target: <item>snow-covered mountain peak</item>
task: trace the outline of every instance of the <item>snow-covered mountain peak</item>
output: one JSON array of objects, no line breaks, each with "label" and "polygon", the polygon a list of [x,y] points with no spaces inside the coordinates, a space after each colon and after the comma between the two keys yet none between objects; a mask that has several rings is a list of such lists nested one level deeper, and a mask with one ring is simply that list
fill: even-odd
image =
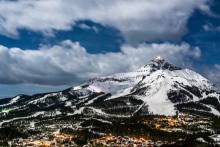
[{"label": "snow-covered mountain peak", "polygon": [[[88,83],[93,90],[95,86],[98,91],[107,92],[111,92],[112,94],[112,90],[107,90],[108,89],[114,89],[114,91],[120,91],[118,85],[124,85],[120,88],[124,89],[126,87],[130,87],[130,88],[142,81],[146,81],[147,84],[148,83],[156,82],[161,79],[166,78],[171,85],[173,85],[177,83],[189,86],[195,86],[201,89],[212,89],[212,84],[209,82],[210,81],[201,75],[189,69],[181,68],[174,65],[170,63],[163,58],[159,56],[158,56],[153,59],[147,65],[143,66],[137,70],[129,72],[123,73],[119,73],[104,77],[95,78]],[[146,79],[150,79],[150,81],[146,80]],[[108,88],[106,89],[106,87],[110,87]],[[115,87],[116,85],[116,88],[112,88]]]},{"label": "snow-covered mountain peak", "polygon": [[153,60],[152,58],[152,61],[158,63],[159,64],[165,62],[165,59],[160,56],[156,56]]},{"label": "snow-covered mountain peak", "polygon": [[166,60],[160,56],[158,56],[156,57],[150,61],[151,62],[147,64],[139,69],[138,71],[143,70],[147,71],[145,70],[147,70],[151,72],[153,72],[159,70],[168,70],[172,71],[176,70],[180,70],[183,69],[170,63]]},{"label": "snow-covered mountain peak", "polygon": [[[88,83],[88,89],[91,91],[100,93],[101,92],[112,95],[106,99],[108,100],[119,99],[132,95],[133,97],[143,101],[148,107],[148,110],[154,114],[172,115],[175,114],[175,105],[183,103],[196,102],[201,100],[207,98],[207,93],[213,89],[212,84],[206,78],[190,69],[186,69],[178,67],[170,63],[161,57],[156,57],[148,64],[142,67],[135,71],[124,73],[115,74],[110,76],[97,78]],[[160,104],[160,108],[156,107]]]}]

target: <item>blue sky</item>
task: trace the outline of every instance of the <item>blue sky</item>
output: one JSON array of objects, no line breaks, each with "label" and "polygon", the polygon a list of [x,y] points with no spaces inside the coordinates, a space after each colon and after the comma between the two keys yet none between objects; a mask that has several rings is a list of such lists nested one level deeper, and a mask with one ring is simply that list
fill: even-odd
[{"label": "blue sky", "polygon": [[145,64],[153,57],[159,55],[163,56],[171,62],[180,66],[191,68],[202,74],[218,86],[220,83],[220,2],[217,0],[184,0],[169,0],[171,1],[159,0],[150,1],[142,0],[114,0],[110,1],[94,0],[89,1],[77,0],[73,1],[69,0],[64,1],[60,0],[47,1],[41,0],[25,1],[27,0],[9,1],[0,1],[0,97],[6,97],[21,94],[31,94],[40,92],[55,91],[85,82],[88,79],[117,72],[124,72],[133,70]]}]

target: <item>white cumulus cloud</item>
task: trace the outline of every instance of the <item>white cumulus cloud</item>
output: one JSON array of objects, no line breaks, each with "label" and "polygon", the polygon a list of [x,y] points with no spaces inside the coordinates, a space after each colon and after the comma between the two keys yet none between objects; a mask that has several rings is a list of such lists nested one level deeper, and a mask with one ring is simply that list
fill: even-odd
[{"label": "white cumulus cloud", "polygon": [[8,48],[0,45],[0,60],[1,58],[0,67],[0,84],[27,83],[33,84],[50,85],[66,85],[77,84],[86,80],[92,78],[102,75],[107,75],[113,73],[130,71],[135,69],[148,63],[149,60],[158,55],[161,55],[168,60],[173,63],[184,66],[184,63],[188,62],[190,58],[196,58],[200,57],[200,49],[196,47],[194,48],[189,45],[190,44],[183,43],[179,45],[169,43],[153,44],[141,44],[136,47],[133,47],[129,45],[123,45],[120,52],[116,53],[109,53],[91,54],[86,51],[79,43],[66,40],[59,44],[50,47],[45,45],[37,50],[23,50],[19,48]]},{"label": "white cumulus cloud", "polygon": [[17,35],[18,29],[29,29],[35,31],[40,31],[44,33],[50,33],[54,30],[66,30],[71,29],[71,27],[77,20],[91,20],[98,23],[114,27],[120,30],[124,36],[127,42],[135,44],[142,41],[150,41],[158,39],[162,40],[177,39],[187,30],[186,25],[188,19],[195,9],[199,9],[206,12],[209,8],[207,4],[208,0],[109,0],[90,0],[86,1],[80,0],[22,0],[10,1],[4,0],[0,2],[0,33],[8,35]]}]

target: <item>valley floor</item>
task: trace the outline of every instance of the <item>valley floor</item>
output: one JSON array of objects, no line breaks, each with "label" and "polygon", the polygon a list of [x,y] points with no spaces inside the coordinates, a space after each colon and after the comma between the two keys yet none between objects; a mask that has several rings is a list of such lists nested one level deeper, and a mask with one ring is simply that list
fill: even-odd
[{"label": "valley floor", "polygon": [[40,118],[32,118],[17,120],[3,124],[2,128],[0,128],[0,146],[65,146],[81,146],[85,145],[92,146],[168,146],[195,146],[220,145],[220,122],[220,118],[214,117],[205,117],[188,115],[170,116],[153,115],[145,116],[140,116],[129,118],[105,118],[98,116],[75,115],[73,116],[62,116],[44,119]]}]

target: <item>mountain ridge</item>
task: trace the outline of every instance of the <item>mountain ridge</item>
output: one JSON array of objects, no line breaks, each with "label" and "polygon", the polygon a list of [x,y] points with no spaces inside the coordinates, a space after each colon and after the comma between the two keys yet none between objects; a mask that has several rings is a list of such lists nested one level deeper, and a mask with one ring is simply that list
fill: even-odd
[{"label": "mountain ridge", "polygon": [[[219,104],[216,104],[216,106],[200,103],[203,99],[207,99],[211,95],[219,103],[219,94],[214,89],[212,84],[205,78],[199,74],[189,69],[183,69],[169,63],[164,59],[160,57],[157,57],[148,64],[143,66],[136,71],[124,73],[114,74],[110,76],[95,78],[79,86],[71,87],[63,91],[47,93],[37,94],[31,96],[27,95],[19,95],[10,99],[6,99],[0,100],[0,107],[2,108],[12,106],[16,108],[16,103],[21,104],[26,104],[22,108],[25,106],[32,105],[42,108],[48,108],[48,105],[62,105],[64,107],[74,109],[70,112],[77,111],[77,108],[86,106],[97,105],[94,102],[100,101],[109,103],[114,103],[115,99],[130,97],[127,101],[131,100],[142,101],[143,106],[148,108],[149,113],[163,115],[175,115],[177,111],[183,110],[179,105],[192,102],[195,102],[201,110],[207,113],[212,111],[219,112],[215,114],[220,115],[219,110],[215,111]],[[124,106],[132,108],[132,107],[136,107],[140,109],[137,105],[134,106],[125,104]],[[158,104],[162,107],[157,107]],[[137,112],[138,109],[134,111]]]}]

